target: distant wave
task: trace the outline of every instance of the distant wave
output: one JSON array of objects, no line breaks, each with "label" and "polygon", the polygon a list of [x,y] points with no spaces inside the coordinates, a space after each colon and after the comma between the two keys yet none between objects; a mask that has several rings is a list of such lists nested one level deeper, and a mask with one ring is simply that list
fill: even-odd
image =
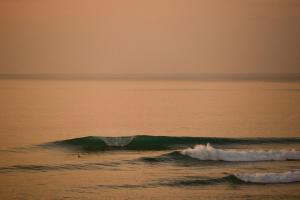
[{"label": "distant wave", "polygon": [[229,150],[217,149],[213,147],[209,144],[205,145],[198,145],[193,148],[189,148],[182,151],[180,152],[184,155],[190,156],[190,157],[199,159],[200,160],[226,161],[271,161],[294,160],[300,160],[300,151],[292,150]]},{"label": "distant wave", "polygon": [[136,136],[112,137],[90,136],[70,139],[57,141],[38,145],[44,147],[57,147],[64,148],[72,150],[81,151],[96,151],[119,150],[136,150],[140,151],[147,150],[169,150],[190,147],[199,144],[206,144],[208,143],[220,145],[229,145],[234,144],[238,145],[257,144],[270,144],[274,143],[279,144],[300,144],[300,138],[225,138],[203,137],[182,137],[162,136],[158,136],[138,135]]}]

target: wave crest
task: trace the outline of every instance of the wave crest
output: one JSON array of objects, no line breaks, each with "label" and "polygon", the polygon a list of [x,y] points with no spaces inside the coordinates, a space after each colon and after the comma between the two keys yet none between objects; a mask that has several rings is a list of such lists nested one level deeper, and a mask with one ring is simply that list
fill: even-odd
[{"label": "wave crest", "polygon": [[163,185],[174,186],[201,186],[214,185],[225,184],[227,183],[236,185],[245,184],[276,184],[289,183],[300,182],[300,171],[286,171],[288,172],[276,173],[240,173],[229,175],[224,177],[220,177],[204,179],[189,179],[177,180],[163,183],[159,183]]},{"label": "wave crest", "polygon": [[134,138],[134,136],[126,136],[128,137],[124,136],[126,137],[101,137],[101,139],[107,144],[105,145],[116,147],[123,147],[131,143]]},{"label": "wave crest", "polygon": [[235,177],[245,182],[256,183],[284,183],[299,182],[300,180],[300,171],[287,171],[289,172],[277,173],[240,173],[234,174]]},{"label": "wave crest", "polygon": [[180,152],[184,155],[190,156],[190,157],[199,159],[200,160],[226,161],[233,161],[231,162],[238,161],[271,161],[294,160],[299,160],[300,158],[300,152],[293,149],[294,150],[229,150],[217,149],[213,147],[208,143],[207,145],[198,145],[193,148],[189,148],[182,151]]}]

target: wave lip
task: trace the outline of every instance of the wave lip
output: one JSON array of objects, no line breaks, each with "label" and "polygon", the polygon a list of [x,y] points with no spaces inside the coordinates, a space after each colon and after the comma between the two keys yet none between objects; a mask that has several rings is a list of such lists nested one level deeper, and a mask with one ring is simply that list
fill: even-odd
[{"label": "wave lip", "polygon": [[300,182],[300,171],[287,171],[289,172],[277,173],[238,173],[234,174],[235,177],[245,182],[254,183],[285,183]]},{"label": "wave lip", "polygon": [[200,160],[226,161],[234,162],[245,161],[272,161],[295,160],[300,160],[300,152],[295,150],[258,150],[229,150],[217,149],[213,147],[209,143],[206,145],[197,145],[193,148],[189,148],[181,151],[181,154],[189,156],[193,158],[196,158]]},{"label": "wave lip", "polygon": [[134,138],[134,136],[125,136],[123,137],[101,137],[101,141],[102,140],[104,141],[106,145],[116,147],[123,147],[131,143]]}]

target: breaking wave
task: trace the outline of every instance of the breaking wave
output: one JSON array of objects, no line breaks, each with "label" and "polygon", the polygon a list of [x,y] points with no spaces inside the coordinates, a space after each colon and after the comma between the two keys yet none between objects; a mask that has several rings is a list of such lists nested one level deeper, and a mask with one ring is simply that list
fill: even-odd
[{"label": "breaking wave", "polygon": [[[69,149],[74,149],[77,151],[104,151],[117,149],[118,150],[136,150],[140,151],[147,150],[167,150],[182,149],[193,146],[199,144],[205,144],[210,143],[218,145],[234,145],[265,144],[300,144],[300,138],[233,138],[224,138],[202,137],[181,137],[163,136],[159,136],[137,135],[138,136],[114,137],[110,137],[90,136],[70,139],[57,141],[39,145],[43,147],[59,147]],[[193,150],[188,151],[184,151],[187,153]]]},{"label": "breaking wave", "polygon": [[217,149],[208,144],[205,145],[198,145],[193,148],[189,148],[181,151],[181,154],[185,155],[201,160],[224,161],[232,161],[230,162],[239,161],[272,161],[295,160],[300,160],[300,151],[292,150],[229,150]]},{"label": "breaking wave", "polygon": [[248,184],[246,183],[255,184],[274,184],[289,183],[300,182],[300,171],[286,171],[288,172],[276,173],[239,173],[230,175],[223,177],[218,178],[202,179],[188,179],[171,181],[163,183],[164,185],[173,186],[197,186],[214,185],[227,183],[234,184]]},{"label": "breaking wave", "polygon": [[126,137],[100,137],[106,144],[106,145],[110,146],[119,147],[123,147],[127,145],[132,142],[132,141],[134,138],[134,136],[130,136]]},{"label": "breaking wave", "polygon": [[277,173],[240,173],[234,174],[235,177],[245,182],[256,183],[285,183],[300,182],[300,171],[287,171],[289,172]]},{"label": "breaking wave", "polygon": [[287,171],[289,172],[275,173],[247,173],[233,174],[226,176],[222,177],[208,178],[196,178],[186,177],[181,179],[169,180],[162,180],[155,182],[136,185],[98,185],[98,187],[113,188],[127,188],[125,189],[134,188],[152,188],[164,186],[173,187],[192,187],[207,186],[225,184],[239,185],[252,184],[284,184],[300,182],[300,171]]}]

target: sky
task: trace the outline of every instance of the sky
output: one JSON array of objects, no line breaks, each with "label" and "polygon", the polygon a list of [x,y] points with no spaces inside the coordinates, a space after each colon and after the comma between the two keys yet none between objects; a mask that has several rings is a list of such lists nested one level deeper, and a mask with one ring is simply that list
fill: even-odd
[{"label": "sky", "polygon": [[45,73],[178,73],[300,73],[300,0],[148,0],[0,0],[0,74]]}]

